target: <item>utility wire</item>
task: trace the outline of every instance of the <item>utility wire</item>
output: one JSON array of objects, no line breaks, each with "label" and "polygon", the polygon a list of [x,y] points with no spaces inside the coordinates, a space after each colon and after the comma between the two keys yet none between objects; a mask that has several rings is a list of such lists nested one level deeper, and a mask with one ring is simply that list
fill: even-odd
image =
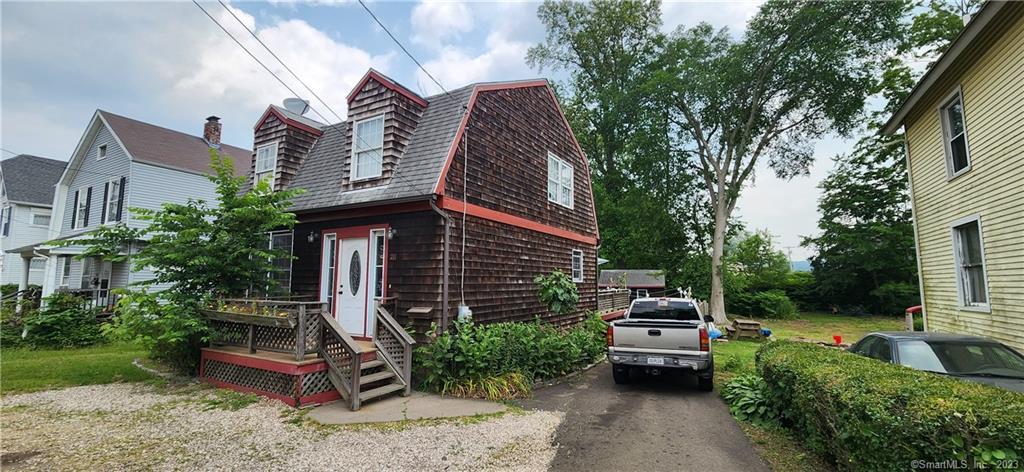
[{"label": "utility wire", "polygon": [[366,4],[363,0],[358,0],[359,3],[364,9],[385,32],[399,47],[418,67],[429,78],[447,95],[451,98],[451,95],[445,87],[431,74],[424,67],[408,50],[390,31],[373,12]]}]

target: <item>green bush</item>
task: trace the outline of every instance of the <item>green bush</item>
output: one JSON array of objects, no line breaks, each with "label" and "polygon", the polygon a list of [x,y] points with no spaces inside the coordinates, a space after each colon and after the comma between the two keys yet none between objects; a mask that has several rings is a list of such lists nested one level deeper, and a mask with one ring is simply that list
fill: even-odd
[{"label": "green bush", "polygon": [[121,291],[121,296],[117,304],[117,315],[106,328],[108,333],[116,339],[139,343],[149,351],[150,357],[185,373],[194,373],[198,367],[201,350],[207,340],[208,329],[204,318],[197,311],[204,301],[180,296],[173,296],[173,292],[165,291],[154,294],[143,290],[137,291]]},{"label": "green bush", "polygon": [[780,410],[782,423],[803,437],[808,447],[831,458],[842,470],[901,470],[909,468],[913,461],[967,460],[992,467],[994,459],[1024,457],[1024,395],[993,387],[954,379],[807,343],[779,341],[762,346],[755,357],[758,370],[770,389],[772,400]]},{"label": "green bush", "polygon": [[456,323],[454,331],[449,333],[438,333],[435,327],[427,334],[435,340],[415,350],[415,363],[418,372],[422,374],[424,387],[445,394],[457,394],[463,396],[492,396],[475,394],[479,389],[470,387],[502,384],[513,397],[527,393],[533,381],[548,379],[567,374],[599,358],[605,351],[606,324],[595,313],[579,325],[569,330],[560,330],[538,320],[529,323],[513,322],[482,325],[470,321]]},{"label": "green bush", "polygon": [[537,275],[534,280],[538,287],[538,296],[541,302],[556,314],[561,315],[567,314],[574,311],[579,301],[579,295],[577,286],[568,275],[556,269],[551,273],[547,275]]},{"label": "green bush", "polygon": [[786,294],[796,305],[800,311],[807,311],[820,310],[826,308],[818,294],[815,276],[810,272],[789,272],[780,287]]},{"label": "green bush", "polygon": [[892,315],[899,315],[904,313],[906,308],[920,304],[920,293],[917,284],[897,282],[889,282],[883,284],[876,289],[871,291],[870,295],[875,301],[877,308],[877,314]]},{"label": "green bush", "polygon": [[81,347],[99,344],[105,340],[97,318],[98,310],[86,307],[80,297],[64,293],[55,293],[44,300],[44,308],[26,313],[22,319],[23,325],[27,333],[24,344],[33,347],[63,348],[70,347]]},{"label": "green bush", "polygon": [[722,397],[729,406],[730,410],[739,420],[748,421],[759,426],[766,427],[777,425],[779,413],[764,380],[756,374],[744,374],[736,377],[728,382],[722,389]]},{"label": "green bush", "polygon": [[778,319],[794,318],[797,313],[796,305],[787,297],[785,291],[774,289],[752,293],[739,292],[726,299],[727,310],[738,315]]}]

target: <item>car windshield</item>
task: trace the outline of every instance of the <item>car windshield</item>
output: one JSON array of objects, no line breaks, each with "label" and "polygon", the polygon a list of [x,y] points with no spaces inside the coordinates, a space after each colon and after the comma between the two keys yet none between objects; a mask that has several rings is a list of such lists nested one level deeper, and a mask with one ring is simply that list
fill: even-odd
[{"label": "car windshield", "polygon": [[1024,358],[1002,345],[986,343],[973,343],[966,341],[946,341],[902,340],[897,344],[900,364],[917,369],[956,375],[989,375],[1024,378]]},{"label": "car windshield", "polygon": [[699,321],[700,317],[695,306],[689,302],[665,300],[646,300],[644,301],[636,301],[632,306],[628,318],[633,319],[678,320],[681,321]]}]

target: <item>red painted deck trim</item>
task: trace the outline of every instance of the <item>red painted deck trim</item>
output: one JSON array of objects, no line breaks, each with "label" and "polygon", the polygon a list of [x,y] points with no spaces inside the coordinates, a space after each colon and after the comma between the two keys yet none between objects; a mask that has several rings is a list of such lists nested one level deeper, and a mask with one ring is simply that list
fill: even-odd
[{"label": "red painted deck trim", "polygon": [[323,131],[309,126],[300,122],[290,119],[281,113],[272,106],[268,106],[268,108],[254,126],[254,130],[259,128],[270,115],[272,114],[282,121],[291,126],[298,128],[316,135],[318,137],[322,135]]},{"label": "red painted deck trim", "polygon": [[402,95],[421,106],[426,107],[429,103],[423,98],[394,81],[373,69],[370,69],[356,85],[346,97],[348,103],[350,104],[358,93],[366,84],[371,78],[378,81],[387,88]]},{"label": "red painted deck trim", "polygon": [[326,370],[326,366],[325,361],[319,359],[314,362],[302,365],[298,364],[278,361],[270,359],[256,358],[218,351],[211,350],[204,348],[201,353],[202,360],[208,359],[238,365],[293,375],[298,375],[311,372]]},{"label": "red painted deck trim", "polygon": [[607,321],[614,320],[623,317],[626,309],[605,313],[601,315],[602,320]]},{"label": "red painted deck trim", "polygon": [[[597,245],[597,238],[577,233],[506,213],[490,209],[473,204],[464,204],[467,214],[497,222],[531,230],[591,245]],[[462,212],[464,203],[460,200],[448,197],[440,197],[441,207],[447,210],[458,212]]]},{"label": "red painted deck trim", "polygon": [[317,394],[308,396],[300,397],[298,402],[300,407],[311,404],[325,403],[342,399],[342,397],[338,391],[334,390],[331,390]]}]

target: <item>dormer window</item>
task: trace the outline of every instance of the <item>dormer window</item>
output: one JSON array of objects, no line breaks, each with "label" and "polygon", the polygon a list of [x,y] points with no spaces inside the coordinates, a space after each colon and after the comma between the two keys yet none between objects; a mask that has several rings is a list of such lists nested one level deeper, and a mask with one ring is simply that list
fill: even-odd
[{"label": "dormer window", "polygon": [[383,115],[356,122],[354,127],[352,169],[351,181],[375,178],[381,176],[382,172],[383,148]]},{"label": "dormer window", "polygon": [[254,186],[262,181],[267,181],[271,188],[273,188],[274,182],[278,149],[277,142],[257,147],[254,177]]},{"label": "dormer window", "polygon": [[98,160],[105,158],[107,154],[107,146],[108,145],[105,144],[98,146],[98,150],[97,159]]}]

